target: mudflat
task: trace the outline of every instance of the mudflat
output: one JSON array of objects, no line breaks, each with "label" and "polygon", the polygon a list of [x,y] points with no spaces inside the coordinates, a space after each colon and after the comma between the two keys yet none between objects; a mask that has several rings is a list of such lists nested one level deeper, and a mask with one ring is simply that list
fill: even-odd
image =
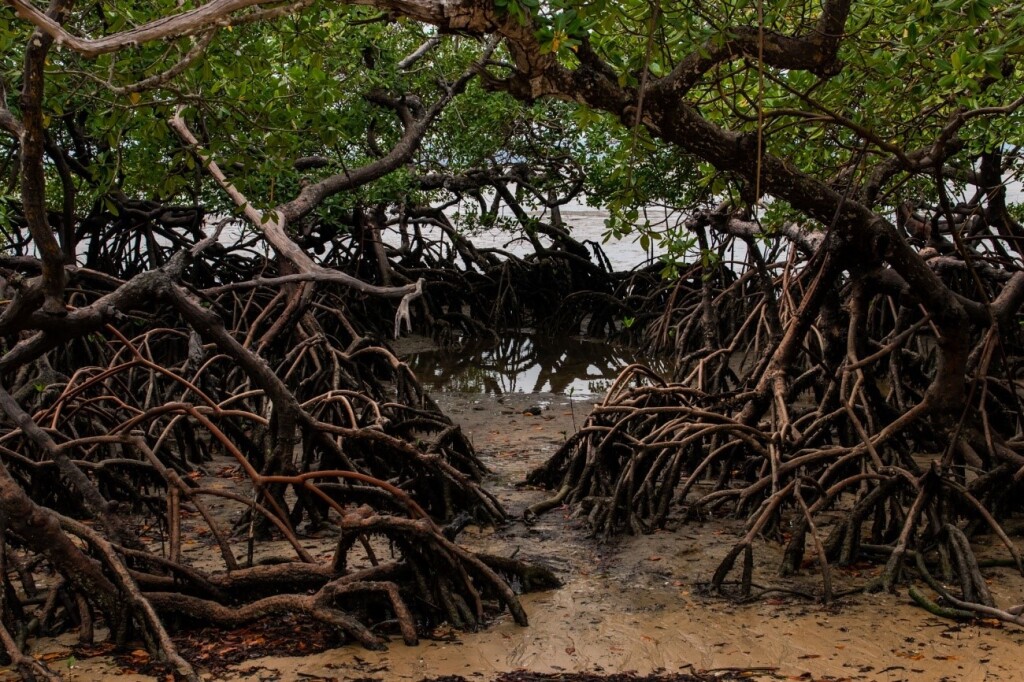
[{"label": "mudflat", "polygon": [[[459,540],[475,549],[541,560],[557,570],[564,587],[522,597],[530,618],[530,627],[519,627],[505,616],[479,633],[456,633],[442,629],[416,647],[406,647],[396,640],[383,654],[348,647],[296,659],[267,658],[249,661],[237,669],[252,679],[418,680],[455,674],[470,680],[490,680],[510,671],[557,673],[570,680],[568,673],[694,674],[703,671],[741,674],[744,679],[895,680],[1019,680],[1024,630],[978,622],[965,624],[937,618],[914,605],[906,594],[854,594],[828,606],[779,591],[743,605],[701,594],[700,587],[737,538],[738,524],[716,519],[643,536],[623,536],[605,544],[589,537],[584,522],[556,509],[530,525],[518,520],[497,531],[468,529]],[[587,414],[596,399],[576,400],[553,394],[442,393],[436,396],[441,408],[466,431],[494,474],[488,484],[514,517],[551,493],[518,486],[529,470],[547,459]],[[777,547],[762,542],[754,581],[766,585],[794,585],[776,577]],[[870,580],[873,568],[865,566],[838,572],[847,589]],[[820,578],[811,566],[798,581],[820,592]],[[991,569],[988,573],[996,593],[1010,569]],[[538,416],[527,413],[535,406],[543,408]]]},{"label": "mudflat", "polygon": [[[492,471],[488,485],[516,520],[497,530],[469,527],[457,539],[472,549],[537,560],[554,568],[564,584],[561,588],[522,596],[531,624],[524,629],[503,615],[478,632],[462,633],[440,625],[416,647],[407,647],[395,636],[386,652],[372,652],[350,645],[302,655],[268,655],[217,668],[207,679],[262,680],[372,680],[406,682],[430,679],[478,681],[632,679],[672,680],[747,679],[966,681],[1019,680],[1024,631],[987,622],[958,623],[933,616],[914,605],[905,593],[853,593],[828,606],[786,591],[766,592],[746,604],[702,593],[701,586],[737,538],[738,522],[722,519],[676,525],[664,531],[601,542],[589,536],[584,521],[556,508],[530,525],[521,520],[522,511],[551,493],[520,486],[529,470],[545,461],[583,420],[597,398],[575,399],[553,394],[440,393],[436,396],[441,408],[463,427]],[[70,661],[62,672],[71,680],[147,680],[155,678],[132,671],[131,661],[104,657],[72,658],[71,639],[64,639],[43,650],[52,662],[64,650]],[[820,578],[812,565],[794,581],[775,575],[779,548],[762,541],[756,549],[755,584],[820,594]],[[836,570],[837,591],[865,584],[877,568],[866,564]],[[987,569],[993,592],[999,595],[1009,583],[1009,569]],[[289,653],[304,654],[297,642]]]}]

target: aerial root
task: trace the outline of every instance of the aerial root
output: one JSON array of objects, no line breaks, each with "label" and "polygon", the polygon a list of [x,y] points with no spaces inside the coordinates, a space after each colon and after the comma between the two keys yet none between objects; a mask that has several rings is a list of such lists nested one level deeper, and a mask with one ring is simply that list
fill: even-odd
[{"label": "aerial root", "polygon": [[[466,522],[497,524],[507,517],[498,500],[481,486],[486,469],[464,434],[431,401],[407,366],[382,344],[360,336],[339,344],[355,329],[339,312],[310,306],[294,326],[266,334],[285,300],[256,287],[223,290],[204,306],[178,282],[183,260],[174,256],[167,266],[116,284],[103,307],[82,309],[82,334],[66,349],[43,333],[24,347],[24,364],[20,380],[32,384],[38,357],[55,379],[41,391],[16,391],[31,407],[7,399],[3,408],[16,420],[0,431],[0,506],[11,522],[0,536],[17,561],[17,576],[0,623],[19,647],[33,634],[50,635],[75,626],[86,642],[101,625],[118,645],[136,640],[185,679],[195,679],[194,668],[177,653],[170,631],[211,622],[227,627],[292,612],[322,622],[367,647],[378,648],[387,640],[377,630],[393,626],[407,644],[418,642],[420,626],[447,619],[459,627],[477,628],[503,607],[524,626],[528,618],[509,582],[528,588],[550,586],[531,565],[481,559],[453,541]],[[135,337],[109,321],[109,311],[150,297],[163,304]],[[330,561],[316,556],[300,526],[304,522],[321,534],[337,528],[339,549]],[[221,569],[195,562],[205,537]],[[11,660],[38,677],[43,677],[16,649]],[[36,623],[30,632],[14,628],[20,622]]]},{"label": "aerial root", "polygon": [[[784,239],[759,241],[757,226],[724,211],[697,215],[687,224],[702,246],[703,257],[662,287],[650,314],[631,320],[629,335],[650,349],[671,353],[676,362],[671,382],[645,367],[627,366],[583,425],[548,461],[528,474],[528,482],[554,490],[552,497],[526,510],[529,518],[563,504],[587,519],[595,536],[606,538],[621,532],[640,533],[715,517],[743,520],[740,536],[711,575],[710,587],[722,591],[739,563],[739,595],[748,599],[754,585],[756,547],[763,539],[784,545],[780,573],[787,577],[815,564],[822,577],[820,598],[827,601],[837,596],[832,567],[867,560],[884,562],[876,587],[892,590],[911,576],[910,557],[936,554],[944,580],[960,585],[963,602],[994,609],[982,568],[973,546],[983,532],[997,538],[1010,558],[1004,562],[1024,574],[1021,551],[1002,526],[1019,511],[1024,467],[1020,388],[1011,377],[1024,348],[1018,326],[1005,324],[1022,278],[990,268],[980,270],[968,289],[950,270],[937,273],[963,297],[975,297],[982,285],[1002,322],[940,319],[935,312],[901,296],[895,272],[884,268],[851,269],[833,231],[813,236],[798,229]],[[958,251],[946,265],[974,259]],[[731,256],[731,268],[717,264]]]}]

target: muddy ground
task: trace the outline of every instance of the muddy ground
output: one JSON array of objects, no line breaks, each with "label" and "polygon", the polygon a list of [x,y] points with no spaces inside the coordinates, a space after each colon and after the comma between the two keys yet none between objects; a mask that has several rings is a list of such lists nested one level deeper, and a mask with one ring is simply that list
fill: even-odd
[{"label": "muddy ground", "polygon": [[[467,546],[544,561],[556,569],[564,582],[563,588],[523,597],[532,624],[522,629],[504,615],[478,633],[455,633],[442,627],[417,647],[406,647],[396,638],[387,652],[378,653],[347,646],[309,655],[257,657],[231,666],[215,665],[208,679],[409,681],[448,676],[485,681],[507,671],[527,670],[544,673],[685,673],[736,670],[749,679],[940,680],[996,681],[1024,679],[1020,660],[1024,631],[985,623],[959,624],[932,616],[911,604],[906,594],[856,594],[829,606],[784,593],[772,593],[753,603],[739,604],[701,594],[700,586],[735,540],[735,528],[725,521],[713,521],[603,544],[588,538],[582,524],[562,509],[544,515],[532,526],[517,521],[497,531],[470,528],[458,539]],[[593,399],[569,401],[564,395],[447,393],[436,396],[442,408],[462,425],[493,472],[490,487],[515,516],[546,493],[517,486],[528,470],[544,461],[586,416]],[[129,658],[85,657],[73,650],[73,636],[41,646],[37,653],[70,680],[155,680],[131,671],[145,668]],[[781,585],[774,571],[777,548],[765,543],[757,548],[756,584]],[[990,570],[993,592],[1016,604],[1024,599],[1008,570]],[[837,574],[842,587],[863,584],[876,570],[866,564]],[[796,587],[820,592],[817,575],[811,570]],[[294,653],[301,654],[315,633],[297,633]],[[536,404],[544,408],[537,416],[523,413]],[[244,650],[248,635],[236,638]]]}]

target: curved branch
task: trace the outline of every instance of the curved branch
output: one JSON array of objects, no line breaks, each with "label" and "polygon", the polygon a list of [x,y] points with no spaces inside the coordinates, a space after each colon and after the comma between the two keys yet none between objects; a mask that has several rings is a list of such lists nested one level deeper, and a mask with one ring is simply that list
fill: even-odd
[{"label": "curved branch", "polygon": [[14,8],[19,17],[34,24],[40,32],[59,45],[65,46],[87,58],[92,58],[151,41],[175,38],[195,34],[215,25],[232,25],[227,18],[234,12],[248,7],[274,3],[270,0],[214,0],[198,8],[167,17],[161,18],[132,29],[97,39],[86,39],[75,36],[48,15],[35,7],[27,0],[5,0],[6,4]]},{"label": "curved branch", "polygon": [[743,58],[760,59],[765,65],[788,70],[807,70],[820,75],[829,75],[835,71],[836,56],[843,34],[843,30],[852,5],[851,0],[834,0],[825,3],[820,17],[813,28],[803,36],[790,36],[770,31],[762,31],[755,27],[732,27],[724,31],[726,40],[719,36],[709,40],[688,55],[665,77],[651,84],[651,91],[680,96],[690,90],[702,76],[719,64]]}]

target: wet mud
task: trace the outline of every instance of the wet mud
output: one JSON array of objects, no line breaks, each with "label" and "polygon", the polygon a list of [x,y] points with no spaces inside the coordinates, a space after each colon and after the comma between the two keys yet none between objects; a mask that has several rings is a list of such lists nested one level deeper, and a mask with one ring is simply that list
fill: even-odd
[{"label": "wet mud", "polygon": [[[1019,660],[1024,631],[983,624],[959,624],[931,616],[913,605],[905,594],[857,594],[830,606],[780,593],[745,605],[701,594],[700,586],[735,540],[736,527],[717,520],[604,544],[588,538],[582,523],[556,510],[531,526],[518,521],[499,531],[468,530],[459,540],[473,548],[542,560],[557,569],[565,585],[560,589],[523,596],[531,625],[523,629],[504,617],[478,633],[456,633],[442,627],[417,647],[405,647],[396,641],[383,653],[342,648],[303,658],[251,660],[239,667],[235,678],[272,680],[313,679],[418,681],[426,677],[461,676],[469,680],[492,680],[502,673],[525,670],[542,673],[690,673],[703,671],[742,672],[744,679],[909,680],[1021,680]],[[437,396],[442,408],[461,423],[494,472],[490,486],[513,514],[546,497],[546,492],[517,487],[527,471],[550,456],[594,399],[569,401],[567,395],[448,393]],[[758,565],[754,580],[780,584],[770,560]],[[850,586],[870,579],[871,568],[853,568],[844,576]],[[990,572],[995,590],[999,586],[1000,569]],[[812,590],[817,575],[808,570],[807,587]],[[527,411],[538,404],[544,408],[538,416]],[[758,553],[772,555],[767,545]]]},{"label": "wet mud", "polygon": [[[498,530],[468,528],[458,540],[472,549],[542,561],[555,569],[565,584],[559,589],[523,596],[531,626],[523,628],[503,616],[478,633],[463,633],[439,626],[416,647],[406,647],[396,636],[385,653],[345,646],[307,655],[297,645],[293,656],[272,655],[220,667],[206,679],[419,681],[426,678],[490,680],[515,672],[505,680],[576,679],[572,674],[694,675],[755,679],[1008,681],[1022,679],[1019,659],[1024,631],[989,622],[958,623],[934,617],[912,604],[906,594],[853,594],[829,606],[785,592],[773,592],[745,605],[702,593],[701,586],[736,539],[736,523],[722,519],[682,525],[646,536],[627,536],[605,544],[589,538],[582,522],[557,509],[530,525],[518,520]],[[440,406],[460,424],[492,471],[488,485],[515,517],[550,493],[520,486],[527,472],[547,459],[580,423],[598,398],[594,392],[564,393],[478,390],[453,382],[465,390],[436,393]],[[70,680],[146,680],[155,678],[130,672],[131,666],[104,656],[80,660],[72,655],[72,638],[52,642],[38,653]],[[783,584],[775,573],[776,548],[764,542],[757,552],[754,582],[766,587]],[[863,585],[877,569],[866,565],[838,571],[839,588]],[[819,587],[813,567],[794,583],[790,578],[784,585],[812,593]],[[995,594],[1011,582],[1002,568],[986,572]],[[524,379],[518,374],[505,377],[506,387]],[[529,677],[525,671],[557,677]]]}]

